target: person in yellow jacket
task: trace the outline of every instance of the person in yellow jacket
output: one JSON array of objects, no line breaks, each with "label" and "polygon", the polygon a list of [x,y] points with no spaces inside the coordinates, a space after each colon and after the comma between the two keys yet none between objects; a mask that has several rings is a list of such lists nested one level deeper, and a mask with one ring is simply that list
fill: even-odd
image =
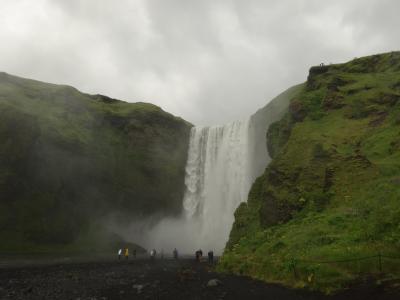
[{"label": "person in yellow jacket", "polygon": [[129,249],[127,248],[125,248],[124,255],[127,260],[129,257]]}]

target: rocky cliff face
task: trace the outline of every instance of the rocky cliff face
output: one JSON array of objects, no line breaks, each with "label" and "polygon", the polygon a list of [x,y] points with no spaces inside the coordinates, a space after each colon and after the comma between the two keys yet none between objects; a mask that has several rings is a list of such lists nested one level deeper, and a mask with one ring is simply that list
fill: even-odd
[{"label": "rocky cliff face", "polygon": [[[268,132],[268,148],[273,159],[262,176],[257,179],[250,192],[248,202],[240,205],[235,214],[235,220],[220,269],[249,275],[265,280],[276,281],[295,286],[306,286],[327,291],[342,288],[349,282],[359,278],[360,274],[370,274],[376,271],[371,261],[360,262],[357,268],[352,265],[334,264],[304,264],[300,261],[326,261],[373,255],[380,251],[393,254],[400,250],[400,201],[400,187],[398,183],[400,176],[400,52],[394,52],[357,59],[343,64],[311,68],[307,81],[303,89],[293,96],[286,115],[279,121],[270,126]],[[393,261],[386,264],[386,276],[390,277],[393,272],[400,269],[400,264]],[[297,274],[293,276],[294,264]]]},{"label": "rocky cliff face", "polygon": [[23,245],[71,244],[82,234],[90,231],[113,213],[121,223],[135,216],[147,216],[151,214],[174,215],[180,213],[184,182],[184,170],[186,161],[190,124],[163,111],[154,105],[143,103],[127,103],[104,96],[84,94],[71,87],[49,84],[16,77],[0,72],[0,236],[3,248],[13,250]]}]

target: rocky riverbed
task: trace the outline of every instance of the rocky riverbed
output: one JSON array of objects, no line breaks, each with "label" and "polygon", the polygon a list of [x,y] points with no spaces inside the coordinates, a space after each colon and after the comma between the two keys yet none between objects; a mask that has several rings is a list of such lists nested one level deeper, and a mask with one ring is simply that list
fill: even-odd
[{"label": "rocky riverbed", "polygon": [[147,258],[143,258],[117,261],[112,259],[70,260],[70,259],[43,261],[39,263],[34,263],[30,261],[11,261],[0,263],[0,299],[4,300],[29,299],[53,299],[94,300],[129,299],[282,299],[400,299],[395,295],[389,293],[367,284],[333,297],[327,297],[319,294],[302,291],[291,290],[275,285],[268,284],[245,277],[215,273],[213,267],[204,262],[199,263],[190,258],[177,260],[169,259],[158,259],[151,261]]}]

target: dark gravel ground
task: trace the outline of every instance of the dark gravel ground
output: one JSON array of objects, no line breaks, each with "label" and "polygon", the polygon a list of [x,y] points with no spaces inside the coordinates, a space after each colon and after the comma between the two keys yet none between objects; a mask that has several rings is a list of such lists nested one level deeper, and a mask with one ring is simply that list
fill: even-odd
[{"label": "dark gravel ground", "polygon": [[126,261],[117,261],[105,258],[88,260],[50,260],[38,263],[29,261],[0,261],[0,299],[52,299],[95,300],[128,299],[283,299],[350,299],[354,300],[359,299],[367,300],[372,299],[400,299],[400,294],[390,294],[381,288],[365,283],[339,295],[328,297],[319,294],[287,289],[276,285],[267,284],[245,277],[215,273],[207,263],[198,263],[189,258],[176,261],[171,259],[158,259],[154,261],[144,258]]}]

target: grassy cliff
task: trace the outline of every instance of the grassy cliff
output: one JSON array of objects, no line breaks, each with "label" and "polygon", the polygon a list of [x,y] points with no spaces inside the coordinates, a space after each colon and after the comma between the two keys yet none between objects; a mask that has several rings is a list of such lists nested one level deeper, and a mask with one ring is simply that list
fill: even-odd
[{"label": "grassy cliff", "polygon": [[87,241],[103,236],[101,226],[110,215],[114,215],[122,223],[135,217],[153,214],[173,215],[180,213],[184,182],[184,173],[189,135],[191,125],[183,120],[165,112],[158,107],[147,103],[127,103],[100,95],[88,95],[68,86],[49,84],[0,73],[0,236],[1,242],[0,251],[28,251],[47,246],[64,248],[83,238]]},{"label": "grassy cliff", "polygon": [[[235,213],[235,220],[227,247],[219,265],[219,270],[249,275],[267,281],[278,282],[291,286],[322,290],[328,292],[344,288],[355,281],[370,276],[384,280],[391,280],[400,275],[400,260],[388,257],[399,257],[400,249],[400,51],[352,60],[344,64],[312,67],[304,87],[293,96],[285,116],[279,121],[270,126],[267,134],[269,152],[273,159],[262,176],[257,179],[251,189],[247,203],[242,203]],[[379,261],[379,253],[386,256]]]}]

